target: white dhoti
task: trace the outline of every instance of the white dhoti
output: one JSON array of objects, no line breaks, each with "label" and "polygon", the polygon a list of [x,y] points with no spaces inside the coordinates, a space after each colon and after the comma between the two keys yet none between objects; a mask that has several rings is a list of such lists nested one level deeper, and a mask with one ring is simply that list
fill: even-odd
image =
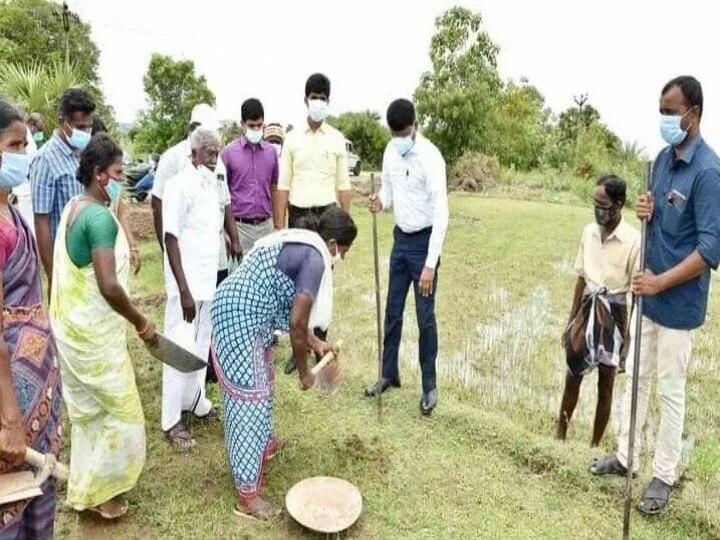
[{"label": "white dhoti", "polygon": [[[162,429],[167,432],[179,422],[183,411],[191,412],[197,416],[208,415],[213,405],[205,396],[205,381],[207,368],[190,373],[183,373],[165,364],[163,368],[162,408]],[[164,328],[165,336],[178,345],[193,353],[200,358],[207,359],[209,354],[212,332],[211,315],[211,301],[196,302],[196,318],[191,324],[184,321],[180,297],[175,295],[168,298],[166,306]]]}]

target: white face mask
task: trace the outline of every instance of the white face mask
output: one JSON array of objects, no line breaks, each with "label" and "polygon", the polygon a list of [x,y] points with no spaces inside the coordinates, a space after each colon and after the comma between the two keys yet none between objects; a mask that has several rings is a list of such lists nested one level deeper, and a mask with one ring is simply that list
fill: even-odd
[{"label": "white face mask", "polygon": [[247,128],[245,134],[248,141],[253,144],[258,144],[262,139],[263,133],[262,129],[253,129]]},{"label": "white face mask", "polygon": [[277,156],[280,157],[281,155],[282,149],[282,145],[277,143],[272,143],[272,146],[275,148]]},{"label": "white face mask", "polygon": [[323,100],[318,99],[308,100],[308,113],[311,120],[315,122],[323,122],[328,114],[328,102]]}]

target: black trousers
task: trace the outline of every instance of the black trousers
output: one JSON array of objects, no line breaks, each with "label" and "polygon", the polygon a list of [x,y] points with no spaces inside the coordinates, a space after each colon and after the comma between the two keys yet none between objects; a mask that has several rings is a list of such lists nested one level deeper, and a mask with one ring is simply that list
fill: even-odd
[{"label": "black trousers", "polygon": [[[288,228],[295,228],[298,220],[307,215],[311,214],[317,217],[321,216],[326,210],[337,207],[334,203],[326,206],[303,208],[290,205],[288,217]],[[326,341],[328,331],[324,331],[319,328],[315,328],[313,332],[315,336],[323,341]]]},{"label": "black trousers", "polygon": [[[206,383],[213,383],[218,382],[217,376],[214,370],[214,367],[212,361],[212,355],[210,352],[208,359],[208,366],[206,374]],[[216,285],[218,286],[228,277],[229,273],[227,269],[218,271]]]},{"label": "black trousers", "polygon": [[334,203],[329,205],[324,206],[304,208],[291,205],[289,206],[288,219],[288,228],[295,228],[298,220],[300,218],[310,214],[319,217],[327,210],[338,206]]}]

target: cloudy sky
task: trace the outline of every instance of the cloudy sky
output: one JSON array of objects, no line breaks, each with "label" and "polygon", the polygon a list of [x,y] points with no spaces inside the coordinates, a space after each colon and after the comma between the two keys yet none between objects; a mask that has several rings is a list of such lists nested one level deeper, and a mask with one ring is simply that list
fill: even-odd
[{"label": "cloudy sky", "polygon": [[436,16],[458,3],[481,12],[492,39],[500,46],[500,71],[504,78],[528,77],[545,96],[548,104],[557,112],[571,105],[574,94],[589,93],[591,103],[601,111],[604,121],[625,140],[636,141],[653,153],[659,148],[657,101],[661,85],[676,74],[691,73],[702,81],[707,102],[703,131],[711,144],[720,145],[720,71],[717,60],[718,10],[711,0],[630,0],[361,0],[295,0],[245,1],[127,0],[113,4],[96,0],[68,0],[70,7],[93,25],[94,37],[102,53],[100,71],[107,96],[122,121],[132,121],[145,104],[141,80],[153,51],[195,61],[197,70],[205,75],[216,96],[221,118],[238,118],[242,100],[258,96],[265,105],[267,121],[301,123],[304,117],[303,96],[305,78],[314,71],[324,71],[332,80],[331,112],[371,109],[382,113],[393,98],[412,95],[421,73],[429,67],[428,48]]}]

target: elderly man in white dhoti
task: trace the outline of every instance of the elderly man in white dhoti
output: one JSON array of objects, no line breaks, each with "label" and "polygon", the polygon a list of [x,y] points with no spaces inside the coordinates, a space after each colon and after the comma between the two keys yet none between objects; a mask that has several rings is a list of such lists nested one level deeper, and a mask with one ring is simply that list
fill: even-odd
[{"label": "elderly man in white dhoti", "polygon": [[[192,133],[190,140],[192,159],[166,186],[162,203],[165,256],[165,278],[167,298],[165,317],[165,334],[172,341],[202,358],[208,358],[211,336],[210,304],[215,291],[218,268],[219,233],[223,227],[223,221],[219,212],[218,179],[215,170],[221,145],[215,132],[199,128]],[[180,451],[187,451],[196,445],[181,418],[182,412],[188,412],[203,420],[216,420],[218,416],[204,390],[206,369],[191,373],[182,373],[165,364],[163,370],[162,428],[167,440]]]}]

